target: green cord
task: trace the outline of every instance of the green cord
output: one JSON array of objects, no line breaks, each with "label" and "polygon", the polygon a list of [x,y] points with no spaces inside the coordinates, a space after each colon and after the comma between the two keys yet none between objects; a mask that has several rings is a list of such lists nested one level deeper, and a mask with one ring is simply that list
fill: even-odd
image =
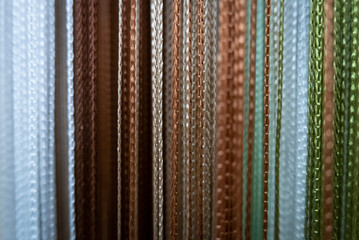
[{"label": "green cord", "polygon": [[357,239],[357,233],[358,225],[357,221],[358,183],[358,170],[356,166],[358,157],[356,153],[358,153],[357,147],[358,141],[357,133],[358,111],[357,109],[358,105],[358,90],[357,86],[358,80],[358,39],[358,0],[354,0],[350,3],[354,4],[348,6],[351,16],[351,24],[350,35],[351,51],[346,53],[348,56],[350,62],[346,62],[349,67],[350,65],[350,72],[346,72],[350,77],[350,88],[349,107],[348,152],[347,162],[346,181],[346,192],[345,215],[345,239]]},{"label": "green cord", "polygon": [[337,240],[341,239],[342,204],[343,189],[344,153],[344,144],[345,110],[345,82],[342,78],[343,70],[342,64],[343,54],[343,43],[342,41],[343,37],[342,32],[343,28],[342,17],[343,19],[342,10],[342,4],[340,0],[336,0],[334,7],[334,79],[335,83],[334,94],[334,101],[335,105],[334,114],[334,167],[333,183],[334,187],[333,212],[333,239]]},{"label": "green cord", "polygon": [[308,168],[308,177],[307,186],[310,185],[307,189],[307,204],[306,218],[308,226],[306,228],[306,239],[321,239],[321,227],[322,219],[321,215],[322,211],[323,171],[322,139],[323,131],[323,55],[324,39],[323,35],[324,31],[324,5],[323,0],[311,0],[310,29],[310,59],[309,66],[310,70],[309,81],[309,89],[308,100],[309,106],[308,145],[308,158],[307,162]]},{"label": "green cord", "polygon": [[279,240],[279,169],[280,147],[281,124],[282,110],[282,97],[283,75],[283,48],[284,16],[284,0],[280,0],[280,16],[279,39],[279,54],[278,58],[279,63],[278,86],[278,92],[277,115],[276,135],[275,158],[275,219],[274,234],[275,240]]}]

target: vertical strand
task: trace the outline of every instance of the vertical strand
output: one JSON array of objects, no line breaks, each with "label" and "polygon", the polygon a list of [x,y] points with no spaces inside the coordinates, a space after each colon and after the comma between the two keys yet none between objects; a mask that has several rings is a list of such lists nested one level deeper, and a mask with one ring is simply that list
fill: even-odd
[{"label": "vertical strand", "polygon": [[324,3],[324,58],[324,116],[323,132],[324,144],[324,193],[323,219],[324,217],[323,236],[324,239],[332,239],[333,221],[332,205],[333,193],[332,171],[333,165],[333,123],[334,113],[333,111],[334,105],[333,101],[334,97],[333,93],[334,81],[334,71],[333,67],[334,55],[333,40],[334,20],[333,22],[334,14],[334,0],[325,0]]},{"label": "vertical strand", "polygon": [[204,56],[203,63],[203,93],[204,97],[203,108],[203,170],[203,238],[208,240],[212,236],[215,229],[214,205],[216,188],[214,179],[216,170],[215,166],[216,144],[216,97],[217,67],[217,23],[218,9],[216,0],[212,0],[208,1],[204,1],[204,14],[203,19],[204,23],[203,44],[203,52]]},{"label": "vertical strand", "polygon": [[270,112],[269,99],[269,90],[270,58],[270,26],[271,4],[271,0],[265,0],[265,33],[264,42],[265,40],[264,47],[265,47],[264,54],[264,142],[263,173],[263,226],[262,239],[266,240],[268,238],[267,234],[268,230],[268,182],[269,160],[269,128],[270,120],[269,116]]},{"label": "vertical strand", "polygon": [[252,191],[252,176],[253,154],[254,134],[254,130],[255,98],[255,83],[256,49],[256,20],[257,4],[255,0],[251,0],[251,10],[250,23],[251,21],[250,30],[250,66],[249,89],[249,112],[248,135],[248,150],[247,169],[248,167],[247,176],[247,185],[246,190],[247,188],[246,207],[246,220],[245,235],[246,239],[250,239],[251,229],[251,213]]},{"label": "vertical strand", "polygon": [[304,239],[305,214],[306,182],[306,171],[307,149],[308,118],[308,106],[307,102],[308,98],[308,65],[309,61],[308,57],[309,51],[309,0],[305,0],[305,2],[298,5],[297,24],[298,35],[297,44],[297,72],[298,76],[297,81],[297,103],[298,114],[296,119],[297,123],[296,136],[297,136],[296,143],[296,154],[297,158],[296,169],[296,201],[295,206],[296,212],[295,235],[296,239]]},{"label": "vertical strand", "polygon": [[67,62],[66,64],[67,70],[67,107],[68,135],[68,175],[69,179],[68,183],[69,195],[69,239],[74,240],[75,238],[75,185],[75,174],[74,176],[75,157],[74,153],[75,147],[75,140],[74,133],[75,135],[74,122],[74,61],[74,55],[73,46],[74,42],[73,23],[73,0],[66,0],[66,44],[67,54],[66,58]]},{"label": "vertical strand", "polygon": [[122,0],[119,0],[119,32],[118,41],[119,39],[118,48],[118,100],[117,123],[117,132],[118,136],[117,149],[117,176],[118,182],[117,193],[118,191],[117,200],[118,211],[117,218],[117,238],[120,239],[121,237],[121,224],[122,214],[121,216],[122,199],[121,195],[122,185],[121,173],[122,169],[121,164],[122,166],[122,157],[121,159],[122,150],[121,146],[122,140],[122,133],[121,129],[122,125],[122,115],[121,117],[122,110],[121,106],[122,102],[122,80],[123,76],[122,63],[122,50],[123,46],[122,37],[122,10],[123,4]]},{"label": "vertical strand", "polygon": [[229,1],[221,1],[219,4],[219,41],[218,46],[219,50],[218,63],[218,88],[217,92],[218,96],[217,103],[217,164],[216,207],[216,238],[225,238],[226,235],[228,222],[226,220],[226,201],[227,195],[225,187],[226,187],[226,173],[227,145],[226,139],[227,137],[227,101],[226,103],[228,83],[227,81],[228,67],[227,68],[228,60],[228,51],[230,38],[228,25],[229,19],[228,15],[229,9]]},{"label": "vertical strand", "polygon": [[130,53],[129,60],[130,58],[129,85],[129,129],[130,133],[129,138],[129,239],[135,239],[135,220],[136,209],[135,205],[136,185],[136,177],[135,173],[136,169],[136,78],[135,74],[136,64],[136,25],[136,0],[131,0],[130,5],[130,44],[129,42]]},{"label": "vertical strand", "polygon": [[172,127],[171,116],[171,91],[172,83],[171,85],[172,77],[171,79],[172,69],[172,7],[173,3],[169,0],[165,0],[163,3],[163,37],[164,41],[163,62],[164,66],[163,79],[163,124],[164,124],[163,128],[164,133],[163,138],[164,150],[163,148],[164,164],[164,194],[165,192],[164,201],[164,220],[163,225],[165,232],[164,237],[169,240],[170,237],[170,224],[171,220],[170,207],[171,183],[170,185],[171,177],[171,136],[172,132],[171,125]]},{"label": "vertical strand", "polygon": [[234,110],[233,115],[234,115],[233,128],[234,133],[233,142],[233,147],[234,151],[233,158],[234,169],[236,178],[235,185],[234,199],[235,203],[234,208],[235,225],[234,230],[236,233],[235,237],[241,239],[243,234],[243,157],[243,141],[244,119],[243,117],[244,113],[244,98],[245,90],[244,92],[245,70],[245,52],[246,26],[245,22],[246,18],[246,1],[236,1],[235,4],[234,16],[235,14],[234,39],[234,87],[233,106]]},{"label": "vertical strand", "polygon": [[264,101],[264,86],[263,88],[264,80],[264,50],[265,18],[264,19],[265,11],[265,1],[257,1],[256,20],[258,24],[256,24],[256,33],[255,70],[255,113],[253,153],[253,169],[252,200],[251,237],[254,239],[261,239],[262,230],[263,196],[262,197],[263,189],[263,135],[264,117],[263,113]]},{"label": "vertical strand", "polygon": [[91,239],[96,237],[96,225],[95,227],[96,218],[95,214],[96,210],[96,152],[95,129],[96,100],[95,96],[96,92],[95,83],[97,77],[96,46],[96,41],[97,35],[96,31],[97,21],[96,1],[85,2],[79,1],[75,1],[75,43],[74,47],[75,61],[74,67],[75,71],[74,86],[75,93],[74,97],[75,109],[75,144],[75,178],[79,180],[75,184],[75,198],[78,199],[75,203],[76,219],[76,235],[80,238],[86,238]]},{"label": "vertical strand", "polygon": [[269,85],[269,118],[269,156],[268,197],[268,226],[267,235],[268,239],[274,239],[274,231],[275,201],[275,149],[276,145],[275,141],[276,123],[276,99],[275,82],[278,75],[278,49],[279,27],[279,16],[278,12],[279,0],[271,0],[271,14],[270,21],[271,19],[270,34],[270,62]]},{"label": "vertical strand", "polygon": [[171,157],[172,161],[171,170],[171,195],[170,199],[171,203],[171,219],[170,236],[172,240],[177,239],[178,233],[178,191],[177,186],[178,188],[179,154],[179,124],[178,126],[179,118],[179,53],[179,42],[180,38],[179,33],[180,11],[180,2],[181,1],[177,0],[173,2],[173,14],[172,37],[172,138]]},{"label": "vertical strand", "polygon": [[311,215],[309,219],[309,233],[310,238],[320,238],[322,218],[321,219],[322,184],[323,177],[322,172],[323,155],[322,154],[322,117],[323,113],[322,109],[323,103],[323,45],[324,41],[323,36],[324,24],[323,26],[324,16],[324,6],[322,0],[311,0],[311,11],[310,22],[311,26],[310,37],[310,55],[309,68],[312,73],[309,77],[309,89],[311,89],[308,95],[309,109],[309,115],[312,119],[309,123],[309,137],[308,162],[309,170],[308,172],[310,180],[306,183],[311,185],[310,209]]},{"label": "vertical strand", "polygon": [[345,55],[348,59],[347,65],[351,72],[348,72],[349,81],[349,109],[348,116],[349,120],[348,125],[348,142],[346,179],[345,186],[346,184],[345,207],[345,239],[357,239],[357,204],[358,198],[356,186],[357,179],[354,177],[358,177],[356,166],[356,160],[357,156],[354,154],[357,152],[355,139],[357,134],[356,123],[357,119],[358,95],[357,83],[358,77],[358,70],[357,66],[358,56],[358,1],[352,1],[349,7],[349,12],[351,20],[349,23],[351,24],[350,40],[351,48],[349,52],[349,56]]},{"label": "vertical strand", "polygon": [[152,134],[153,138],[152,143],[153,165],[153,187],[154,191],[153,212],[153,239],[163,239],[163,154],[162,150],[163,146],[163,135],[162,130],[163,128],[162,103],[163,73],[162,75],[163,63],[162,55],[163,41],[163,19],[162,15],[163,5],[163,0],[151,1],[151,26],[154,30],[152,33],[152,116],[153,120],[152,125]]},{"label": "vertical strand", "polygon": [[343,69],[342,65],[343,41],[342,43],[343,35],[342,18],[341,1],[335,1],[334,4],[334,86],[334,137],[334,141],[333,172],[334,170],[333,179],[334,187],[333,191],[334,195],[333,204],[333,239],[341,239],[342,205],[343,191],[344,147],[344,129],[345,113],[344,115],[345,107],[345,86],[344,81],[342,78],[342,73]]},{"label": "vertical strand", "polygon": [[[198,205],[198,232],[197,239],[203,239],[203,215],[204,217],[203,204],[204,200],[203,198],[204,194],[203,187],[204,183],[203,182],[204,177],[203,150],[204,141],[203,136],[203,131],[204,123],[203,119],[204,99],[204,91],[203,87],[204,83],[204,24],[204,5],[203,1],[199,1],[197,6],[198,16],[198,37],[197,35],[198,47],[197,57],[198,65],[197,88],[197,121],[198,126],[197,131],[197,144],[198,150],[197,148],[198,159],[196,159],[197,163],[197,169],[199,177],[197,180],[198,184],[198,199],[197,197]],[[210,169],[206,169],[207,171]]]},{"label": "vertical strand", "polygon": [[296,0],[292,0],[284,2],[284,18],[283,41],[283,87],[282,110],[281,138],[280,141],[280,187],[279,205],[280,207],[280,221],[279,225],[280,229],[280,238],[287,239],[293,239],[294,235],[295,221],[294,223],[295,207],[295,181],[296,163],[297,158],[295,149],[296,129],[296,116],[293,110],[296,106],[296,89],[297,73],[296,69],[297,25],[297,4]]},{"label": "vertical strand", "polygon": [[279,29],[279,37],[278,70],[278,80],[277,93],[278,97],[277,104],[277,114],[276,133],[276,137],[275,160],[275,216],[274,237],[276,240],[279,239],[279,233],[280,235],[279,228],[279,186],[280,178],[279,180],[280,154],[280,149],[281,129],[282,107],[282,96],[283,74],[283,42],[284,20],[284,0],[280,0],[280,13],[279,22],[280,20]]}]

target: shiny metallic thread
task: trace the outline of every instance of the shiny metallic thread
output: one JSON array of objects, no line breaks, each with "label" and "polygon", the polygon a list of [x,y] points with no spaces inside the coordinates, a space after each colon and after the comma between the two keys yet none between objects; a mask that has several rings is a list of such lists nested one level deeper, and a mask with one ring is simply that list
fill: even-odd
[{"label": "shiny metallic thread", "polygon": [[163,192],[163,173],[163,131],[162,133],[163,125],[162,97],[163,79],[163,75],[162,71],[163,67],[162,53],[163,45],[163,18],[162,14],[163,8],[163,1],[159,0],[153,0],[151,3],[151,26],[154,31],[152,31],[152,119],[153,117],[152,125],[152,136],[153,138],[152,143],[153,165],[153,189],[154,194],[153,199],[153,239],[163,239],[163,203],[164,199]]},{"label": "shiny metallic thread", "polygon": [[179,34],[180,8],[180,2],[181,1],[177,0],[173,2],[173,16],[172,39],[172,104],[172,143],[171,156],[172,160],[171,175],[171,195],[170,199],[171,209],[171,218],[170,237],[172,240],[177,239],[178,233],[178,188],[179,154],[179,125],[178,127],[179,119],[179,42],[180,38]]}]

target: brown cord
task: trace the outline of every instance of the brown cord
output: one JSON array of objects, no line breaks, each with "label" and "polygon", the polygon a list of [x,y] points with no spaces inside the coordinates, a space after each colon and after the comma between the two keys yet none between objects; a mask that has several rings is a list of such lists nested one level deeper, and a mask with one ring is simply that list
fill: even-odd
[{"label": "brown cord", "polygon": [[130,174],[129,178],[130,180],[129,185],[129,239],[135,239],[135,211],[136,213],[135,205],[136,183],[135,177],[136,169],[135,171],[136,163],[136,147],[135,149],[136,133],[135,135],[136,130],[135,126],[136,112],[135,106],[136,96],[135,87],[136,89],[135,72],[135,43],[136,27],[135,29],[136,21],[136,0],[131,0],[130,13],[130,46],[129,44],[130,52],[130,67],[129,74],[130,72],[129,85],[129,123],[129,132],[130,130],[129,139],[129,170]]},{"label": "brown cord", "polygon": [[75,184],[75,188],[76,234],[78,239],[96,239],[96,134],[95,130],[96,102],[97,55],[96,45],[97,35],[97,0],[87,1],[79,0],[74,3],[75,24],[74,65],[75,73],[74,84],[75,96],[74,94],[75,109],[75,139],[76,143],[75,148],[75,176],[77,180]]},{"label": "brown cord", "polygon": [[171,155],[172,159],[171,174],[171,195],[170,199],[171,203],[171,223],[170,238],[173,240],[177,239],[178,232],[178,180],[179,146],[179,125],[178,127],[179,119],[179,41],[180,37],[179,33],[180,11],[180,0],[173,0],[173,16],[172,39],[172,144]]},{"label": "brown cord", "polygon": [[324,91],[324,137],[323,135],[324,141],[324,203],[323,212],[324,226],[323,239],[332,239],[333,223],[333,181],[332,177],[333,165],[333,152],[334,138],[333,134],[334,104],[333,100],[334,96],[333,90],[334,86],[334,68],[333,64],[334,58],[333,54],[334,36],[334,0],[324,0],[324,26],[325,24],[324,33],[324,82],[325,86]]},{"label": "brown cord", "polygon": [[219,50],[218,59],[218,81],[217,114],[217,172],[216,217],[216,239],[224,239],[226,231],[226,221],[225,217],[226,205],[225,200],[226,196],[225,187],[225,177],[226,173],[225,162],[227,157],[226,152],[227,147],[226,144],[227,133],[226,129],[227,123],[227,106],[226,102],[227,88],[227,66],[228,58],[227,54],[229,41],[228,20],[229,3],[227,0],[219,1],[219,41],[218,45]]},{"label": "brown cord", "polygon": [[245,235],[246,239],[250,239],[251,235],[250,231],[251,227],[251,205],[252,183],[252,170],[254,134],[254,124],[255,102],[255,69],[256,63],[255,59],[256,49],[256,10],[257,6],[256,1],[251,1],[251,14],[250,45],[250,71],[249,94],[249,113],[248,136],[248,159],[247,186],[246,209],[246,222]]},{"label": "brown cord", "polygon": [[265,47],[264,70],[264,156],[263,161],[264,159],[263,166],[263,229],[262,238],[265,240],[267,239],[268,222],[268,183],[269,161],[269,83],[270,61],[270,24],[271,4],[271,0],[266,0],[265,4],[265,42],[264,47]]},{"label": "brown cord", "polygon": [[197,151],[198,157],[197,161],[198,167],[197,166],[199,178],[198,181],[198,239],[203,239],[203,124],[203,106],[204,108],[203,99],[203,83],[204,77],[203,73],[204,67],[203,63],[204,61],[204,57],[203,53],[204,49],[204,11],[203,0],[198,1],[197,11],[198,29],[197,27],[198,34],[197,38],[198,44],[198,72],[197,97],[197,121],[198,125],[197,130],[197,137],[198,143],[197,145],[198,149]]},{"label": "brown cord", "polygon": [[130,164],[130,152],[129,146],[130,138],[130,114],[129,103],[130,93],[129,89],[130,81],[130,23],[130,0],[122,1],[122,51],[121,49],[122,54],[121,59],[122,67],[121,71],[122,75],[121,84],[121,150],[121,197],[121,237],[124,239],[129,239],[130,232],[129,230],[130,186],[129,187],[130,172],[129,168]]}]

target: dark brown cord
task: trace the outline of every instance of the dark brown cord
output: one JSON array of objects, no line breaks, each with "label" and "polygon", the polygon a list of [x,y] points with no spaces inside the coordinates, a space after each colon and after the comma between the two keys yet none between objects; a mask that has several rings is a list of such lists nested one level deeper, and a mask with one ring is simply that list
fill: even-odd
[{"label": "dark brown cord", "polygon": [[96,127],[96,89],[97,67],[97,51],[96,47],[97,35],[97,0],[86,1],[82,0],[76,0],[74,4],[75,23],[74,66],[75,71],[74,86],[75,94],[74,98],[75,106],[75,176],[76,180],[75,187],[76,234],[78,239],[96,239]]}]

